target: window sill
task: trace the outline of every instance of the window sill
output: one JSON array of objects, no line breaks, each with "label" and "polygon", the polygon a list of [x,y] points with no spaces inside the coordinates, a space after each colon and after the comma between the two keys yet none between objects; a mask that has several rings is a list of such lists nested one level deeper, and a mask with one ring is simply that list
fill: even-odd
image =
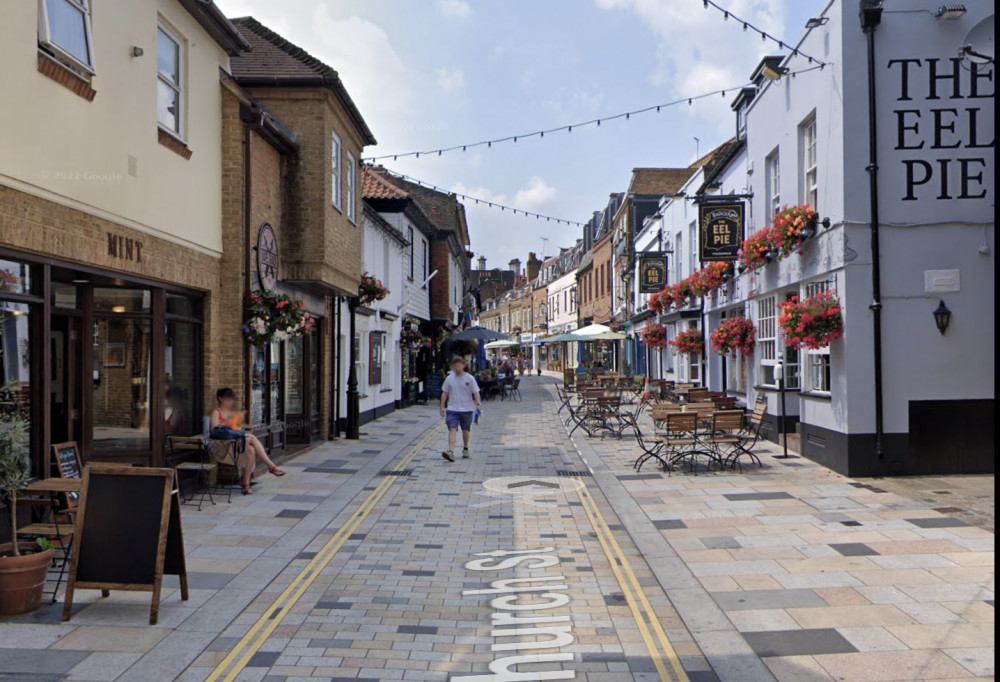
[{"label": "window sill", "polygon": [[96,92],[88,80],[70,68],[44,52],[38,52],[37,68],[39,72],[68,89],[89,102],[95,98]]},{"label": "window sill", "polygon": [[801,396],[825,401],[831,401],[832,397],[831,393],[827,392],[823,392],[803,390],[799,392]]},{"label": "window sill", "polygon": [[752,388],[756,391],[779,393],[783,392],[786,393],[801,393],[800,388],[794,388],[790,387],[782,389],[779,389],[775,386],[760,385],[756,385]]},{"label": "window sill", "polygon": [[188,146],[178,138],[162,128],[162,126],[157,128],[159,144],[174,152],[186,160],[191,159],[192,152]]}]

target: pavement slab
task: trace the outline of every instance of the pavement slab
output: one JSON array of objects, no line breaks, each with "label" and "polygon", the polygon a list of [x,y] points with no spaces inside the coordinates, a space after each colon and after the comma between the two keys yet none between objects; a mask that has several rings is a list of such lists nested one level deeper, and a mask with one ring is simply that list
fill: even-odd
[{"label": "pavement slab", "polygon": [[[937,477],[920,485],[895,485],[895,480],[854,481],[802,458],[782,462],[773,443],[759,443],[755,449],[764,466],[711,473],[631,468],[638,451],[634,438],[568,436],[550,376],[524,378],[521,401],[489,401],[473,434],[472,457],[451,463],[439,457],[447,442],[435,406],[410,406],[365,425],[363,440],[322,442],[283,464],[287,477],[260,476],[253,495],[182,508],[191,600],[181,602],[176,578],[165,579],[158,626],[147,626],[149,593],[78,591],[72,620],[60,623],[61,602],[17,618],[0,619],[0,680],[175,680],[202,682],[223,668],[239,681],[357,680],[456,680],[486,674],[515,654],[537,656],[516,670],[574,674],[577,681],[668,680],[699,682],[964,679],[993,676],[994,580],[991,477]],[[404,476],[379,475],[398,466],[410,472]],[[644,413],[639,427],[653,428]]]}]

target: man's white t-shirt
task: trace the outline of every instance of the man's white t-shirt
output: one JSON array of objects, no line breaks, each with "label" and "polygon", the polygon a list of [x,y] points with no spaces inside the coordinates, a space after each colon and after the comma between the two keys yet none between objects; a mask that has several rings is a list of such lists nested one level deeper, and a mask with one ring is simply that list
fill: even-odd
[{"label": "man's white t-shirt", "polygon": [[474,376],[467,372],[459,376],[450,371],[442,386],[442,391],[448,393],[448,411],[459,412],[474,412],[476,408],[474,394],[481,392]]}]

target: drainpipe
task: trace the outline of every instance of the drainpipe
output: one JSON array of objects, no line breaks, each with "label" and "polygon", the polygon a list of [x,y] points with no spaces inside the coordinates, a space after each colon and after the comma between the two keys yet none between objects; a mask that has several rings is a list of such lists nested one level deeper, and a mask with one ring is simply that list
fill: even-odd
[{"label": "drainpipe", "polygon": [[340,428],[342,385],[342,355],[343,349],[341,345],[342,331],[342,307],[343,299],[338,296],[335,299],[336,331],[336,338],[334,354],[335,378],[335,435],[339,438],[341,429]]},{"label": "drainpipe", "polygon": [[[252,220],[251,211],[252,195],[251,132],[250,123],[244,118],[243,123],[243,167],[244,187],[243,210],[244,215],[243,226],[244,235],[243,264],[244,281],[243,286],[243,319],[249,319],[250,299],[252,282],[251,275],[251,242]],[[250,369],[252,360],[250,343],[244,337],[243,344],[243,407],[249,411],[252,398],[251,376]]]},{"label": "drainpipe", "polygon": [[869,152],[869,162],[867,169],[869,176],[872,266],[872,301],[870,308],[873,314],[873,341],[875,413],[876,430],[874,450],[877,460],[884,460],[883,438],[884,434],[883,395],[881,301],[879,235],[878,175],[875,46],[875,32],[880,23],[883,9],[882,0],[861,0],[860,5],[861,24],[867,40]]}]

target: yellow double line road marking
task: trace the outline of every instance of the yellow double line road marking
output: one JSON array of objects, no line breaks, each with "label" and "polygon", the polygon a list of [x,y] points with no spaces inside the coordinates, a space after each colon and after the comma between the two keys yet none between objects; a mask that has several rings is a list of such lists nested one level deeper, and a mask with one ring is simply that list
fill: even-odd
[{"label": "yellow double line road marking", "polygon": [[[334,557],[340,549],[365,519],[395,482],[397,476],[387,476],[364,501],[344,526],[339,529],[282,593],[264,612],[258,620],[208,676],[206,682],[232,682],[246,666],[250,660]],[[431,439],[441,431],[443,424],[439,424],[417,443],[392,471],[399,472],[406,468]]]},{"label": "yellow double line road marking", "polygon": [[[665,682],[690,682],[682,665],[632,569],[591,494],[584,484],[577,491],[580,500],[622,590],[624,596],[661,680]],[[674,675],[670,674],[667,664],[673,669]]]}]

